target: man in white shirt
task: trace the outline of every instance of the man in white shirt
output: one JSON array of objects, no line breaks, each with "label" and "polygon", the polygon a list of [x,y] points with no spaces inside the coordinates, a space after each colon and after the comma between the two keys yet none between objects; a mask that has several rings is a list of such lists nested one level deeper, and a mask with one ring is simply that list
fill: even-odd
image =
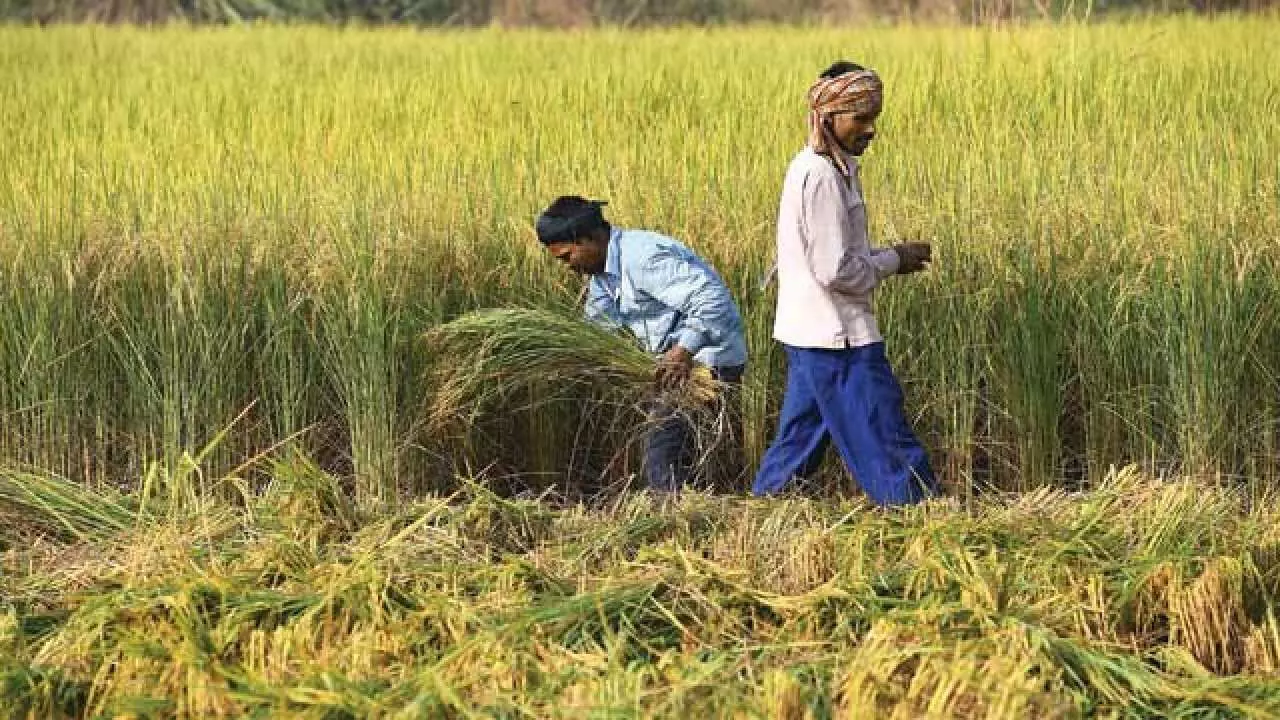
[{"label": "man in white shirt", "polygon": [[872,141],[883,101],[883,84],[874,71],[843,61],[829,67],[809,90],[809,137],[807,147],[794,158],[786,175],[780,205],[777,238],[778,300],[774,336],[786,349],[789,364],[787,387],[775,440],[764,456],[753,485],[755,495],[780,493],[794,477],[806,477],[816,470],[831,440],[869,498],[881,506],[915,503],[933,492],[936,485],[926,454],[904,416],[902,391],[886,357],[873,309],[873,291],[886,277],[922,271],[931,259],[931,247],[925,243],[903,243],[891,249],[874,249],[870,245],[857,161]]}]

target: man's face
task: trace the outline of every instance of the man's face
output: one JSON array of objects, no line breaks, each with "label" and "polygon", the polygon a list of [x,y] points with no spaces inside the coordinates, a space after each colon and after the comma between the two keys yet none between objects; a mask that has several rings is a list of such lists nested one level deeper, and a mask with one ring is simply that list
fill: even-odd
[{"label": "man's face", "polygon": [[607,244],[590,237],[583,237],[574,242],[566,242],[552,243],[547,246],[548,251],[557,259],[564,263],[576,273],[594,275],[603,272],[605,265],[605,253]]},{"label": "man's face", "polygon": [[881,110],[877,108],[869,113],[857,114],[850,112],[844,112],[836,113],[831,116],[832,128],[832,133],[844,150],[854,156],[861,156],[868,147],[875,135],[875,125]]}]

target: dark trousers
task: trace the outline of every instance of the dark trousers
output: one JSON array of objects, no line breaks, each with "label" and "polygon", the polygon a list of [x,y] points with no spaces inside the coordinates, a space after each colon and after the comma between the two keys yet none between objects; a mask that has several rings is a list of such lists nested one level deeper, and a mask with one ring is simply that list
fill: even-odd
[{"label": "dark trousers", "polygon": [[784,346],[788,355],[788,380],[777,435],[763,458],[752,488],[757,496],[781,492],[794,477],[807,477],[817,470],[831,441],[868,496],[878,505],[897,505],[914,503],[935,491],[936,483],[925,452],[908,423],[903,408],[903,392],[885,356],[883,342],[855,348],[827,349]]},{"label": "dark trousers", "polygon": [[[690,417],[683,411],[665,402],[655,401],[648,409],[650,428],[645,440],[644,457],[644,472],[649,488],[658,492],[676,492],[688,483],[695,463],[696,442]],[[713,459],[735,466],[741,461],[733,450],[741,445],[740,399],[737,395],[746,366],[711,367],[713,377],[726,385],[721,397],[714,403],[717,423],[715,445]]]}]

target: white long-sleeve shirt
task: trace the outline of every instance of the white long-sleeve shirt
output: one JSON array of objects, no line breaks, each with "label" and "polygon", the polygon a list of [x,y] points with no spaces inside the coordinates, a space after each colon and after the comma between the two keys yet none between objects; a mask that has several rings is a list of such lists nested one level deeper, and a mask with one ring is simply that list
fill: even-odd
[{"label": "white long-sleeve shirt", "polygon": [[882,341],[872,306],[873,292],[883,279],[898,272],[900,257],[891,249],[873,249],[869,242],[865,206],[860,184],[856,159],[850,164],[852,174],[847,178],[826,158],[807,147],[794,158],[786,175],[780,203],[777,234],[777,260],[778,302],[773,336],[780,342],[797,347],[837,348],[862,346]]}]

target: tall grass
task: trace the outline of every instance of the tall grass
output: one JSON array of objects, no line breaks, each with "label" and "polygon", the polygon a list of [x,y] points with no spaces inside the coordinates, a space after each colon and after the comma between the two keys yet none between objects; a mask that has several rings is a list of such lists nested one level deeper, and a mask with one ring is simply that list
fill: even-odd
[{"label": "tall grass", "polygon": [[[508,305],[565,307],[581,288],[532,241],[531,218],[551,197],[570,191],[608,198],[618,225],[659,229],[681,238],[716,263],[743,307],[752,356],[745,394],[748,462],[767,444],[781,388],[782,358],[770,342],[773,294],[757,284],[771,260],[774,216],[782,170],[803,139],[803,92],[818,69],[842,56],[880,69],[888,89],[887,109],[862,173],[877,241],[930,237],[939,260],[928,274],[889,282],[878,297],[891,357],[908,386],[909,413],[955,492],[1077,483],[1120,461],[1268,484],[1280,473],[1280,242],[1280,97],[1272,69],[1280,64],[1274,16],[989,29],[895,28],[546,33],[492,30],[456,33],[259,27],[250,29],[0,28],[0,457],[88,483],[122,483],[201,448],[230,426],[208,462],[215,475],[286,442],[349,480],[364,500],[387,500],[398,490],[451,486],[459,449],[419,430],[422,404],[434,395],[423,331],[473,309]],[[584,417],[562,409],[512,430],[531,466],[572,467],[561,431]]]}]

